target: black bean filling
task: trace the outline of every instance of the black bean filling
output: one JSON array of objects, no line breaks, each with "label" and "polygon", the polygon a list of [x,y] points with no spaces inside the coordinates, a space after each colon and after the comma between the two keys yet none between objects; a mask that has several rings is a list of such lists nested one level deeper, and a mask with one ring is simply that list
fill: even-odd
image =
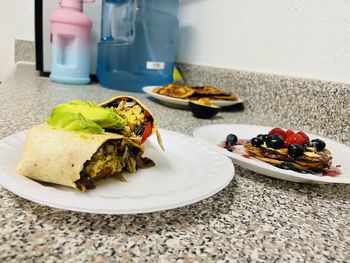
[{"label": "black bean filling", "polygon": [[143,153],[140,148],[134,146],[125,140],[118,140],[112,139],[103,144],[96,152],[91,159],[85,162],[83,169],[80,174],[80,179],[75,182],[78,188],[82,191],[95,188],[97,181],[102,180],[108,177],[114,176],[118,177],[123,171],[134,172],[139,168],[146,168],[154,166],[155,164],[151,159],[142,157]]}]

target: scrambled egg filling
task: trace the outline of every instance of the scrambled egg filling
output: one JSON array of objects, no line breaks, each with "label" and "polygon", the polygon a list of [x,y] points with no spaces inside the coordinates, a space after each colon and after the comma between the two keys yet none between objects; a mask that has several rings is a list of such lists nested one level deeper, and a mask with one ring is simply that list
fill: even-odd
[{"label": "scrambled egg filling", "polygon": [[140,149],[129,144],[124,140],[109,140],[103,145],[99,148],[97,152],[93,155],[91,159],[84,164],[84,167],[81,173],[81,178],[75,183],[80,190],[85,191],[88,189],[94,188],[96,182],[110,176],[118,176],[121,172],[125,170],[131,173],[135,172],[138,168],[137,163],[137,159],[141,159],[142,152]]},{"label": "scrambled egg filling", "polygon": [[145,121],[145,117],[142,108],[138,105],[134,105],[134,106],[118,110],[117,108],[117,114],[121,117],[123,118],[125,127],[124,129],[127,133],[127,135],[129,135],[135,131],[135,130],[143,125]]}]

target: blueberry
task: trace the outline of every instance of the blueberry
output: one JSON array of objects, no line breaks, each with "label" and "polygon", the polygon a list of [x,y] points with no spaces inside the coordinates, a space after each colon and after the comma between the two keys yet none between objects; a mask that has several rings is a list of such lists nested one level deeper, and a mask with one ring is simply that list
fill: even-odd
[{"label": "blueberry", "polygon": [[277,149],[282,148],[284,144],[284,142],[283,138],[279,135],[271,135],[273,136],[268,136],[266,139],[266,143],[267,147]]},{"label": "blueberry", "polygon": [[266,140],[268,136],[267,134],[260,134],[256,137],[264,141],[266,141]]},{"label": "blueberry", "polygon": [[326,144],[323,140],[317,139],[315,139],[311,141],[315,147],[317,151],[321,151],[325,149],[326,145]]},{"label": "blueberry", "polygon": [[261,138],[255,137],[251,139],[251,144],[256,147],[260,147],[264,142]]},{"label": "blueberry", "polygon": [[298,157],[303,155],[304,153],[304,147],[302,145],[296,144],[292,144],[288,146],[288,154],[294,157]]},{"label": "blueberry", "polygon": [[237,136],[233,134],[229,134],[228,136],[227,134],[226,141],[226,145],[235,145],[237,142]]}]

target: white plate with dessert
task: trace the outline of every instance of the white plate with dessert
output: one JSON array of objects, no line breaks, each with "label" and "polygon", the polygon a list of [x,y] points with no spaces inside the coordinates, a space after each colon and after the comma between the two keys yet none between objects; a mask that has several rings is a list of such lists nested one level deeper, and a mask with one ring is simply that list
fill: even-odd
[{"label": "white plate with dessert", "polygon": [[320,184],[331,183],[335,183],[350,184],[350,164],[349,160],[350,152],[350,147],[333,140],[316,135],[308,133],[279,128],[250,125],[228,124],[213,125],[198,127],[193,132],[194,137],[209,148],[217,151],[231,158],[235,164],[255,172],[271,177],[294,182],[305,183],[316,183]]}]

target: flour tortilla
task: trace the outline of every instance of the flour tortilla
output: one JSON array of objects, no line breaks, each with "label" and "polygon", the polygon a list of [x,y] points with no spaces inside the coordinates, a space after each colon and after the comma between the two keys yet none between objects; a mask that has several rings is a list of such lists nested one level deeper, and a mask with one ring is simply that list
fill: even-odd
[{"label": "flour tortilla", "polygon": [[[44,123],[33,127],[29,131],[25,143],[25,147],[23,156],[17,167],[17,172],[20,174],[35,180],[57,184],[77,188],[75,182],[80,179],[80,174],[86,161],[91,159],[94,153],[107,141],[111,139],[126,139],[121,135],[112,133],[92,134],[54,128]],[[139,147],[143,152],[143,148],[132,143],[135,146]]]}]

